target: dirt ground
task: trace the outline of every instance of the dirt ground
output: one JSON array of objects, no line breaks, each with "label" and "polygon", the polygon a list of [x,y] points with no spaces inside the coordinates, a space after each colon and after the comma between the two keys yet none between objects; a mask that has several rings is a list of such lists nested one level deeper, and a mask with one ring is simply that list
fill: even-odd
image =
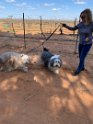
[{"label": "dirt ground", "polygon": [[18,39],[16,38],[0,37],[0,53],[7,51],[25,52],[25,53],[29,51],[29,53],[28,53],[31,57],[31,63],[29,66],[29,71],[30,72],[26,73],[19,71],[14,71],[9,73],[1,72],[0,73],[0,124],[93,124],[93,47],[90,52],[91,53],[87,56],[86,63],[86,67],[87,71],[82,71],[79,75],[74,77],[72,74],[73,72],[76,68],[78,64],[78,54],[74,54],[74,51],[75,43],[71,41],[72,42],[63,42],[63,36],[58,35],[54,35],[49,41],[45,43],[45,46],[50,49],[53,53],[58,54],[60,54],[63,62],[62,69],[61,67],[60,72],[58,75],[51,72],[44,67],[41,61],[40,57],[42,49],[42,47],[38,47],[41,43],[42,42],[39,38],[33,39],[26,39],[27,48],[25,49],[21,46],[23,46],[23,39],[19,38]]}]

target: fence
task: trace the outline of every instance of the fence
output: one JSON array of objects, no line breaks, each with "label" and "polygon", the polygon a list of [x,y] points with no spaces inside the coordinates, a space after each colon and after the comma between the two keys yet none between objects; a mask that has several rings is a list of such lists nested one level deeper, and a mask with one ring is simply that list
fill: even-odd
[{"label": "fence", "polygon": [[[25,33],[28,34],[32,34],[32,35],[36,34],[41,33],[41,27],[44,33],[52,33],[55,28],[61,23],[66,23],[72,26],[76,24],[77,20],[75,19],[74,21],[70,21],[54,20],[43,20],[43,19],[40,15],[40,18],[36,20],[37,19],[25,19]],[[9,32],[11,33],[15,31],[16,34],[24,34],[23,27],[23,18],[19,19],[9,18],[5,19],[0,20],[0,30],[6,32],[4,31]],[[74,32],[70,31],[64,28],[63,31],[63,33],[67,34],[71,34],[76,32]],[[54,33],[59,34],[60,32],[60,30],[58,30]]]},{"label": "fence", "polygon": [[[0,22],[0,37],[6,37],[19,38],[23,38],[24,40],[24,45],[26,49],[26,43],[25,41],[28,37],[29,39],[32,38],[43,38],[41,37],[42,35],[42,31],[43,33],[46,37],[47,39],[48,37],[51,38],[51,35],[54,40],[71,41],[77,41],[76,36],[72,36],[78,33],[77,32],[66,30],[68,29],[64,28],[59,24],[61,23],[65,23],[69,25],[69,26],[73,26],[77,24],[78,20],[76,18],[74,21],[62,20],[43,20],[42,16],[41,18],[41,15],[39,19],[24,19],[24,12],[23,14],[23,18],[19,19],[9,18],[5,19],[1,19]],[[63,34],[61,35],[65,34],[65,37],[58,35],[59,34]],[[60,26],[55,32],[55,29],[60,25]],[[52,36],[51,34],[57,34],[56,36]],[[77,49],[77,44],[75,47],[75,52]],[[44,39],[44,36],[43,37]]]}]

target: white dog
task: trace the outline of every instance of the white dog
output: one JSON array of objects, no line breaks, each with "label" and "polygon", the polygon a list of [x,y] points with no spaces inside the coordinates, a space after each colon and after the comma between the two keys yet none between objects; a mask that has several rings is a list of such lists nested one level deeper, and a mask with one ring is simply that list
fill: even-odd
[{"label": "white dog", "polygon": [[28,70],[28,67],[26,65],[30,63],[30,57],[29,56],[25,54],[21,54],[16,52],[5,52],[1,54],[0,57],[0,71],[10,72],[14,70],[21,70],[25,72],[29,71]]},{"label": "white dog", "polygon": [[62,59],[61,61],[60,55],[55,55],[50,52],[47,48],[44,48],[42,53],[41,57],[43,61],[45,66],[51,71],[57,74],[59,73],[59,68],[61,68],[62,64]]}]

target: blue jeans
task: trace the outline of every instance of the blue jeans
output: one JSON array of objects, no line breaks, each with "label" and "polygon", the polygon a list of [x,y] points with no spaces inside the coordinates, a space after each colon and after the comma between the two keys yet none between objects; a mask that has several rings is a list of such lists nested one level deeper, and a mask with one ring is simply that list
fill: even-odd
[{"label": "blue jeans", "polygon": [[77,69],[76,72],[80,73],[83,68],[84,70],[84,65],[85,59],[88,54],[89,51],[92,46],[92,44],[89,44],[85,45],[79,44],[78,48],[79,54],[79,64]]}]

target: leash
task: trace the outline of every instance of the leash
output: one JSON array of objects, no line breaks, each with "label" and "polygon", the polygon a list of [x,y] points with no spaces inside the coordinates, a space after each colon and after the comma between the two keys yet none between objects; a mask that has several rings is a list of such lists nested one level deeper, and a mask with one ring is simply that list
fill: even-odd
[{"label": "leash", "polygon": [[[25,53],[29,53],[34,51],[40,47],[42,46],[44,49],[44,46],[45,42],[49,40],[56,31],[60,26],[59,24],[56,29],[46,38],[45,35],[43,35],[45,39],[46,40],[42,41],[42,43],[38,45],[39,46],[32,48],[34,49],[31,49]],[[44,34],[44,33],[43,32],[43,34]]]}]

